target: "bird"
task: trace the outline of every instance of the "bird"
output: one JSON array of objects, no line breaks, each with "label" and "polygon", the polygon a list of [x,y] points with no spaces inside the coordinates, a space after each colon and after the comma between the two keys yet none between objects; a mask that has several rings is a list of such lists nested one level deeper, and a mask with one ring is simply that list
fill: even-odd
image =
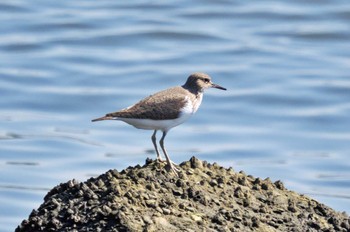
[{"label": "bird", "polygon": [[189,75],[184,85],[174,87],[158,92],[143,99],[133,105],[116,112],[108,113],[101,117],[91,120],[93,122],[107,120],[117,120],[122,121],[135,127],[135,128],[154,131],[151,138],[157,156],[157,160],[164,162],[158,149],[156,137],[157,131],[161,131],[162,135],[159,144],[166,159],[166,170],[173,171],[176,175],[179,170],[175,167],[175,163],[172,162],[164,145],[164,140],[170,129],[183,123],[196,113],[202,101],[204,90],[210,88],[214,88],[222,90],[227,90],[227,89],[219,85],[213,83],[210,76],[208,74],[200,72],[196,72]]}]

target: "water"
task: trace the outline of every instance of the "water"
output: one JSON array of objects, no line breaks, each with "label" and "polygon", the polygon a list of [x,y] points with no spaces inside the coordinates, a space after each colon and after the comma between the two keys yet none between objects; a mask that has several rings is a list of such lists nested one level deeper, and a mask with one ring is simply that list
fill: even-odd
[{"label": "water", "polygon": [[270,177],[273,181],[281,179],[289,189],[311,196],[339,211],[350,212],[350,162],[348,157],[350,149],[350,81],[349,76],[350,58],[350,2],[341,0],[264,2],[228,1],[141,1],[125,2],[108,0],[96,1],[43,1],[5,0],[0,3],[0,223],[0,231],[12,231],[32,210],[40,205],[47,191],[56,185],[74,178],[83,181],[113,168],[120,170],[130,165],[143,164],[146,157],[156,157],[152,150],[151,131],[137,130],[121,122],[90,123],[91,119],[128,106],[156,91],[183,84],[189,74],[196,71],[208,72],[216,83],[228,88],[227,92],[214,89],[207,91],[201,107],[195,116],[186,123],[170,131],[166,141],[170,155],[175,162],[187,161],[192,155],[263,178]]}]

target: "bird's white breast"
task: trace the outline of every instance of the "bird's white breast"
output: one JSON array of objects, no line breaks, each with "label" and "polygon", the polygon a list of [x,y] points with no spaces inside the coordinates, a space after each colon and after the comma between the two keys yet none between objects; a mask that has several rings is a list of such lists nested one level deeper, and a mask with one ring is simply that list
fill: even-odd
[{"label": "bird's white breast", "polygon": [[117,120],[121,120],[135,127],[140,129],[157,130],[167,131],[174,127],[179,125],[186,121],[187,120],[196,112],[200,105],[202,100],[202,95],[199,96],[199,97],[194,100],[192,100],[188,97],[185,98],[186,102],[183,108],[180,109],[179,117],[175,119],[163,120],[142,119],[124,118],[116,118]]},{"label": "bird's white breast", "polygon": [[200,93],[193,101],[193,113],[195,113],[198,109],[201,104],[203,96],[203,93]]}]

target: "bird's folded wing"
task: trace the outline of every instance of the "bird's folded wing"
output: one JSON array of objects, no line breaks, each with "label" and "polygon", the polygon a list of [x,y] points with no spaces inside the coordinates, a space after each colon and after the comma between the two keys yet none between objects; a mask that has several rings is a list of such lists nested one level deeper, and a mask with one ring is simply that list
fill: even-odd
[{"label": "bird's folded wing", "polygon": [[150,96],[144,99],[132,106],[117,112],[112,113],[105,115],[111,117],[143,119],[162,120],[169,120],[178,118],[181,112],[181,109],[185,106],[187,101],[186,96],[182,95],[176,96],[177,97],[164,95],[162,96],[158,96],[155,98],[154,96]]}]

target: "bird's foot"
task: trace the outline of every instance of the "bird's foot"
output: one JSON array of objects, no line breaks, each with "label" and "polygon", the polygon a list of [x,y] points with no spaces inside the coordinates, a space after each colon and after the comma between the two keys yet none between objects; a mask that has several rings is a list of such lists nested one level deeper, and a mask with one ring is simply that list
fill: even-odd
[{"label": "bird's foot", "polygon": [[[167,162],[167,161],[162,159],[161,157],[157,157],[157,161],[163,163]],[[177,164],[170,160],[171,164],[173,165],[177,165]],[[176,167],[175,168],[178,170]]]},{"label": "bird's foot", "polygon": [[176,176],[178,177],[178,173],[180,170],[175,166],[175,162],[174,164],[171,160],[170,163],[167,164],[166,167],[165,167],[168,172],[172,171],[175,175]]},{"label": "bird's foot", "polygon": [[169,163],[167,160],[163,160],[160,156],[157,156],[157,161],[161,163],[167,163],[167,165],[165,167],[168,172],[172,171],[176,176],[178,176],[178,172],[180,171],[177,167],[176,168],[177,164],[170,160],[169,159]]}]

